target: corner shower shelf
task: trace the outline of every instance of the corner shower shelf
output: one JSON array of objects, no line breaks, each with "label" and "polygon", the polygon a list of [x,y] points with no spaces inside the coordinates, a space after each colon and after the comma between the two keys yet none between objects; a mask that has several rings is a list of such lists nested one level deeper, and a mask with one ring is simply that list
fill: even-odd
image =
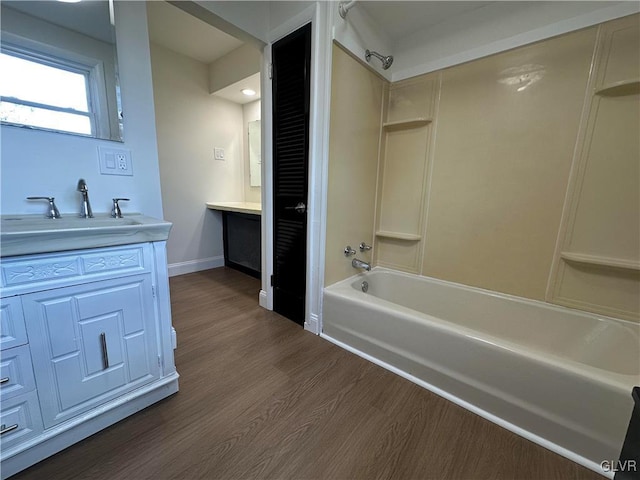
[{"label": "corner shower shelf", "polygon": [[560,256],[563,260],[574,263],[586,264],[596,266],[622,269],[629,270],[640,271],[640,262],[632,260],[613,258],[591,255],[567,252],[561,252]]},{"label": "corner shower shelf", "polygon": [[395,232],[385,231],[377,231],[376,234],[377,237],[393,239],[399,240],[410,241],[420,241],[421,237],[420,235]]},{"label": "corner shower shelf", "polygon": [[603,85],[603,86],[596,88],[594,93],[597,95],[609,97],[614,97],[632,95],[640,93],[640,79],[629,79],[631,80],[626,80]]},{"label": "corner shower shelf", "polygon": [[428,118],[420,117],[409,119],[399,121],[391,122],[387,122],[382,125],[385,130],[395,130],[413,128],[423,126],[428,124],[432,122],[432,120]]}]

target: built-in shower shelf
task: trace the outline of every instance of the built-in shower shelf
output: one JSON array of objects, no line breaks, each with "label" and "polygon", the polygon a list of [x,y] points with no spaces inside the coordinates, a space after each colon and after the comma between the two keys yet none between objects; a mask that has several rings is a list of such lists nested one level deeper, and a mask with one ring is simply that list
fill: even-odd
[{"label": "built-in shower shelf", "polygon": [[411,241],[420,241],[421,237],[420,235],[386,231],[376,231],[376,237],[394,239],[398,240]]},{"label": "built-in shower shelf", "polygon": [[383,124],[384,130],[395,130],[413,128],[423,126],[428,124],[432,122],[431,118],[418,117],[416,118],[408,119],[400,121],[391,122],[387,122]]},{"label": "built-in shower shelf", "polygon": [[640,93],[640,79],[632,79],[630,80],[626,80],[603,85],[602,87],[595,89],[595,94],[602,96],[612,97],[632,95]]},{"label": "built-in shower shelf", "polygon": [[640,271],[640,262],[633,260],[622,259],[606,257],[568,252],[561,252],[560,256],[564,260],[568,262],[592,265],[595,266]]}]

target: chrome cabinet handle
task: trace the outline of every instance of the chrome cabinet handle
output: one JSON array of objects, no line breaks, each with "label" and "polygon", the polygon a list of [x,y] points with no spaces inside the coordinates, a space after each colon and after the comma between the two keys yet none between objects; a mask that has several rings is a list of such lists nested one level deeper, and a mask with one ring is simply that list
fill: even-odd
[{"label": "chrome cabinet handle", "polygon": [[302,214],[306,212],[306,206],[303,202],[299,202],[296,206],[289,206],[285,207],[285,210],[295,210],[297,213]]},{"label": "chrome cabinet handle", "polygon": [[100,338],[102,354],[103,369],[108,369],[109,367],[108,350],[107,351],[106,335],[103,331],[100,335]]},{"label": "chrome cabinet handle", "polygon": [[0,435],[3,435],[14,430],[18,428],[18,424],[15,424],[8,427],[7,428],[5,424],[2,424],[0,427]]},{"label": "chrome cabinet handle", "polygon": [[0,379],[0,384],[2,384],[6,383],[10,381],[10,378],[9,377],[5,377]]}]

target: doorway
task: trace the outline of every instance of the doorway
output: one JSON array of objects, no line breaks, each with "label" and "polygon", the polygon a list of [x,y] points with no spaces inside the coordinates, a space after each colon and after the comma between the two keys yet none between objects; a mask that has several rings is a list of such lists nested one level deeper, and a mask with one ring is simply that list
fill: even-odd
[{"label": "doorway", "polygon": [[273,99],[273,239],[274,245],[273,277],[274,311],[303,326],[305,319],[308,179],[311,41],[311,25],[310,23],[272,44],[273,77],[272,81]]}]

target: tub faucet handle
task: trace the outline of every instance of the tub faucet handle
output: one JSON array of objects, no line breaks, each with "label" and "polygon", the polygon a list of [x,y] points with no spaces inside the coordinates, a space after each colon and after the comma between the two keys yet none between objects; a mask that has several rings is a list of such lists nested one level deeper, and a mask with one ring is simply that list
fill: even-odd
[{"label": "tub faucet handle", "polygon": [[366,242],[361,242],[359,245],[359,249],[361,252],[368,251],[372,249],[372,246],[365,243]]},{"label": "tub faucet handle", "polygon": [[61,217],[60,213],[54,202],[55,198],[54,197],[38,196],[30,196],[26,198],[29,200],[45,200],[49,202],[48,209],[46,214],[46,218],[56,219]]},{"label": "tub faucet handle", "polygon": [[355,250],[349,245],[347,245],[344,249],[344,253],[345,257],[348,257],[356,254],[356,250]]}]

